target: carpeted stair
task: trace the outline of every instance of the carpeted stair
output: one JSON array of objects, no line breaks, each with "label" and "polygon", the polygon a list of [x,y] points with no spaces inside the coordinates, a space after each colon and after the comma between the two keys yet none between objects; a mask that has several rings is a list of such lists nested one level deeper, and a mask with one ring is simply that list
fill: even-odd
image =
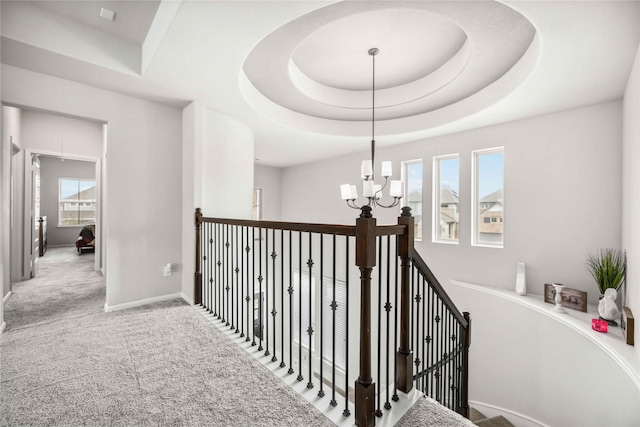
[{"label": "carpeted stair", "polygon": [[483,414],[474,408],[470,408],[470,419],[475,425],[485,427],[514,427],[514,425],[501,415],[490,418],[488,418]]}]

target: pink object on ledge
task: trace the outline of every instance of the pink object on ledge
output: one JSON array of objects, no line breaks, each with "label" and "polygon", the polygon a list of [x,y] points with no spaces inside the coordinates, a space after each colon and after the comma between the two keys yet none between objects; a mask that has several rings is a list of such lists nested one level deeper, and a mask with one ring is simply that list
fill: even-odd
[{"label": "pink object on ledge", "polygon": [[592,329],[599,332],[606,333],[607,333],[608,329],[608,324],[606,321],[599,319],[594,319],[596,318],[592,319]]}]

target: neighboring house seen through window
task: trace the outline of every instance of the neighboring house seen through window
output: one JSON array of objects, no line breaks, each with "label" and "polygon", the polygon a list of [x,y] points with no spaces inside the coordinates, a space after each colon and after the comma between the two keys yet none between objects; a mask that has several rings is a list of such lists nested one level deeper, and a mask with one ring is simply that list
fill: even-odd
[{"label": "neighboring house seen through window", "polygon": [[504,147],[499,147],[485,150],[473,151],[473,177],[474,181],[473,190],[473,227],[472,244],[479,246],[503,247],[504,233]]},{"label": "neighboring house seen through window", "polygon": [[458,243],[459,235],[459,154],[434,157],[433,170],[433,241],[437,242]]},{"label": "neighboring house seen through window", "polygon": [[87,179],[59,178],[59,207],[58,226],[77,226],[86,224],[91,222],[95,222],[96,198],[96,181]]}]

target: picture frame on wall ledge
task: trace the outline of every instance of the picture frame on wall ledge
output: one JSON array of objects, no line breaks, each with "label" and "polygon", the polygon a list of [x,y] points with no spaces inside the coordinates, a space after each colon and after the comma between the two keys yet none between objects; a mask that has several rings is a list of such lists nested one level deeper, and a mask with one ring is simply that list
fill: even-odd
[{"label": "picture frame on wall ledge", "polygon": [[[587,292],[573,289],[566,287],[562,291],[561,296],[562,300],[561,305],[563,307],[583,312],[587,312]],[[545,303],[555,304],[555,288],[550,283],[545,283],[544,288],[544,299]]]}]

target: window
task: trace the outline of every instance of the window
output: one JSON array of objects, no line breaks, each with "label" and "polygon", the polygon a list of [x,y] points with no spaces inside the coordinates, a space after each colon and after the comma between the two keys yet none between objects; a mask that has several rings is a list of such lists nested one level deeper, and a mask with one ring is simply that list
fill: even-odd
[{"label": "window", "polygon": [[459,158],[458,154],[435,157],[433,167],[433,242],[440,242],[457,243],[459,238]]},{"label": "window", "polygon": [[504,199],[504,147],[500,147],[473,152],[473,199],[472,243],[478,246],[503,247]]},{"label": "window", "polygon": [[417,241],[422,239],[422,182],[423,170],[422,159],[417,160],[407,161],[402,162],[402,173],[404,185],[404,206],[409,206],[415,221],[414,237]]},{"label": "window", "polygon": [[95,180],[64,178],[59,178],[59,207],[58,226],[77,226],[92,222],[95,222],[96,192],[96,184]]},{"label": "window", "polygon": [[262,218],[262,188],[254,188],[253,195],[253,220],[261,220]]}]

